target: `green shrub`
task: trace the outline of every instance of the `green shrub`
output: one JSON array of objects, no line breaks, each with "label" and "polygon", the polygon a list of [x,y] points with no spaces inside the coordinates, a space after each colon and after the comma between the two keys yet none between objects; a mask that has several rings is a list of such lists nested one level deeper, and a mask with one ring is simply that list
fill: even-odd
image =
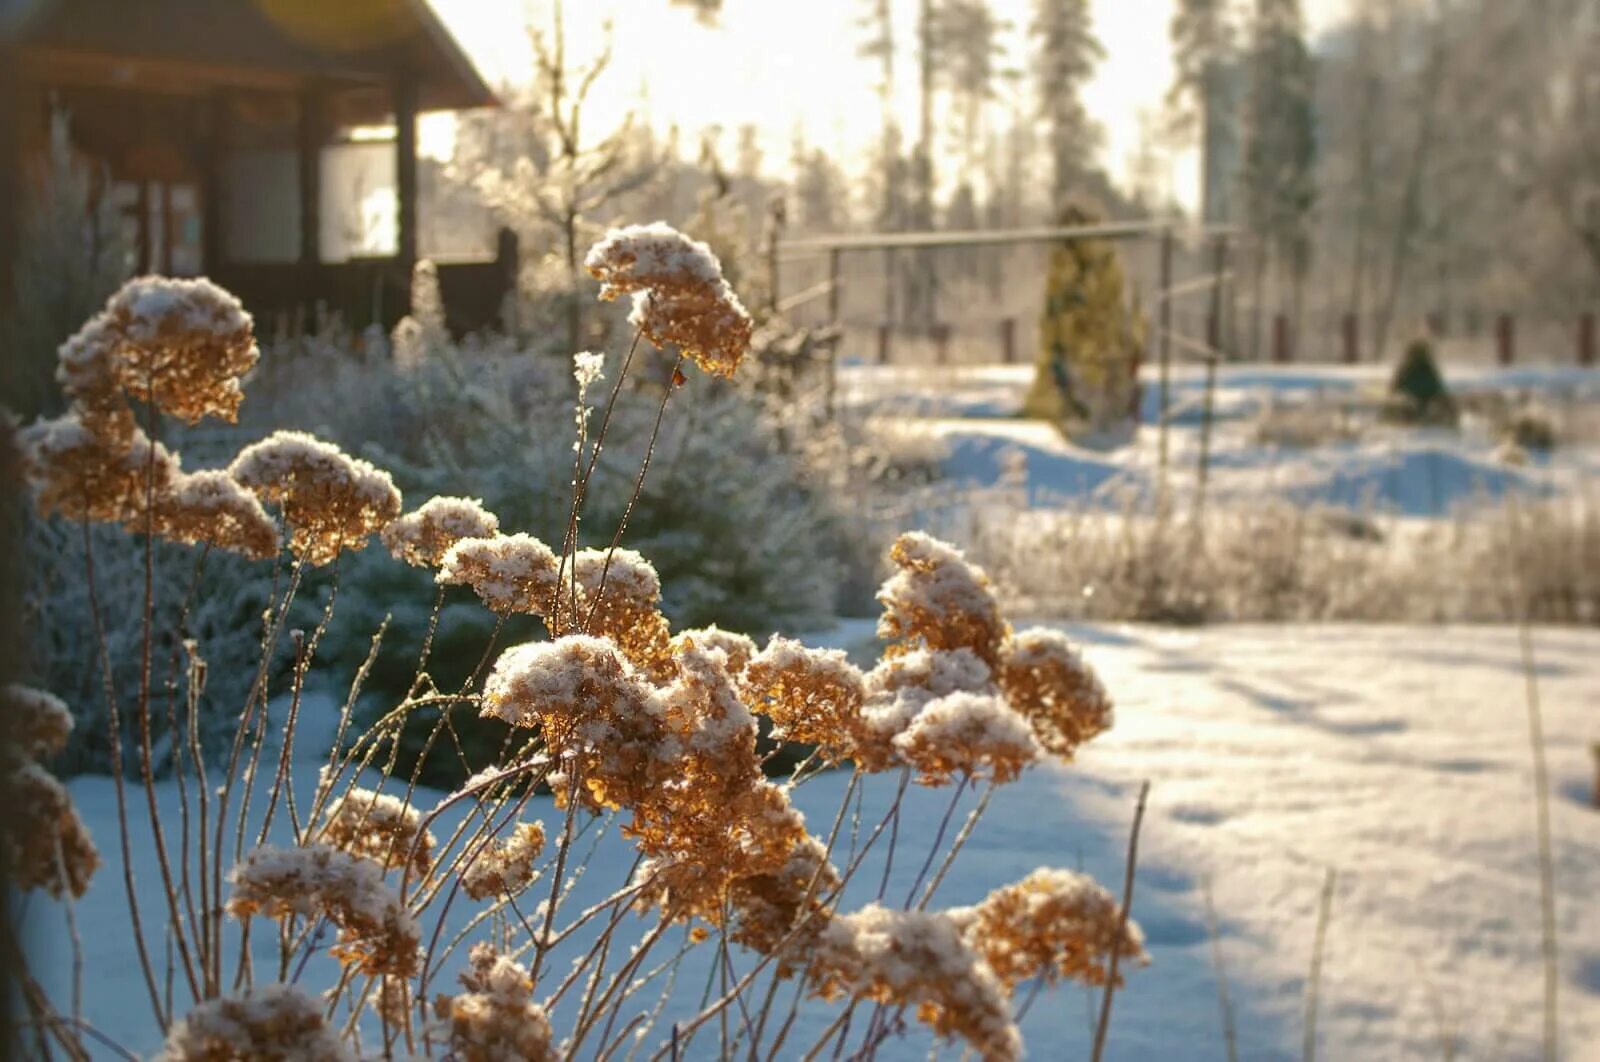
[{"label": "green shrub", "polygon": [[1458,420],[1458,410],[1435,360],[1431,339],[1420,335],[1407,346],[1391,379],[1390,390],[1391,401],[1387,411],[1391,418],[1406,423],[1454,427]]}]

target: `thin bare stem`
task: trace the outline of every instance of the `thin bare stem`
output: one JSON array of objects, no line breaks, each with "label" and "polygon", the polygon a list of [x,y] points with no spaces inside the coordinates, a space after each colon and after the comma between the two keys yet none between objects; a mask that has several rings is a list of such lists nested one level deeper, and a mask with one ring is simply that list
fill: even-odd
[{"label": "thin bare stem", "polygon": [[[1128,847],[1123,895],[1116,940],[1120,942],[1125,939],[1131,906],[1136,868],[1139,833],[1146,807],[1150,784],[1146,781],[1141,785]],[[1121,950],[1120,944],[1111,949],[1107,978],[1092,1053],[1093,1062],[1101,1062],[1109,1029],[1113,997],[1118,981],[1118,967]]]},{"label": "thin bare stem", "polygon": [[1316,1055],[1316,1023],[1320,998],[1320,985],[1326,939],[1327,928],[1331,911],[1336,875],[1334,868],[1329,867],[1326,871],[1321,892],[1307,992],[1306,1013],[1302,1057],[1305,1062],[1314,1062]]}]

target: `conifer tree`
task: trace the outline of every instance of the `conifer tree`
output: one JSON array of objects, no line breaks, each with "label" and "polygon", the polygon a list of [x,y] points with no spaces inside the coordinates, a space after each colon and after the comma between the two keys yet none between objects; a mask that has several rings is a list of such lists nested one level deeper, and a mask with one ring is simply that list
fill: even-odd
[{"label": "conifer tree", "polygon": [[[1126,305],[1124,273],[1112,245],[1101,239],[1064,241],[1053,250],[1040,326],[1040,344],[1034,379],[1023,408],[1026,415],[1054,423],[1073,436],[1104,436],[1127,424],[1133,410],[1137,386],[1137,366],[1146,328],[1139,314]],[[1067,226],[1094,224],[1102,220],[1100,213],[1080,204],[1069,204],[1058,217],[1058,225]]]}]

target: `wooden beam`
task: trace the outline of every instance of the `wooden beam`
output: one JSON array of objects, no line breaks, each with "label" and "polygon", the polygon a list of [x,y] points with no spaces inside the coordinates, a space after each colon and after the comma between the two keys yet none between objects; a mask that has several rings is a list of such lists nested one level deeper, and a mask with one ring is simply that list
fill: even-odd
[{"label": "wooden beam", "polygon": [[417,147],[418,84],[415,74],[407,72],[398,77],[393,88],[396,135],[397,243],[397,260],[407,279],[417,259],[417,210],[418,188]]},{"label": "wooden beam", "polygon": [[[1141,220],[1137,221],[1087,225],[937,232],[837,234],[784,241],[779,246],[780,256],[787,257],[822,254],[834,251],[853,251],[974,246],[992,246],[1028,243],[1056,243],[1064,240],[1092,238],[1110,240],[1152,237],[1181,227],[1172,220]],[[1187,230],[1209,235],[1224,234],[1234,231],[1231,226],[1208,226]]]},{"label": "wooden beam", "polygon": [[299,259],[307,305],[313,303],[316,297],[318,266],[321,262],[320,235],[321,149],[324,138],[324,88],[313,81],[301,88],[298,105],[297,160],[299,214]]}]

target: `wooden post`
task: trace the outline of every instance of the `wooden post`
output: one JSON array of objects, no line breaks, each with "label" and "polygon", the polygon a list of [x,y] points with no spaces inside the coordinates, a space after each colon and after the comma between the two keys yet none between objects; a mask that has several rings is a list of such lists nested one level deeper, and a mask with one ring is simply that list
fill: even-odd
[{"label": "wooden post", "polygon": [[943,322],[932,325],[931,333],[935,348],[935,362],[940,365],[946,365],[949,361],[949,346],[951,334],[951,326]]},{"label": "wooden post", "polygon": [[1168,431],[1169,427],[1172,302],[1171,292],[1173,276],[1174,235],[1172,227],[1163,228],[1161,237],[1159,275],[1157,294],[1159,301],[1158,319],[1159,323],[1158,464],[1158,494],[1164,504],[1169,450]]},{"label": "wooden post", "polygon": [[1585,367],[1594,366],[1596,358],[1596,316],[1592,311],[1581,314],[1578,322],[1577,359],[1579,365]]},{"label": "wooden post", "polygon": [[299,212],[299,263],[301,272],[302,298],[307,305],[314,304],[318,294],[318,267],[321,260],[320,245],[321,148],[323,141],[323,99],[320,87],[313,83],[304,87],[299,98],[297,161]]},{"label": "wooden post", "polygon": [[224,267],[226,250],[224,197],[228,126],[228,105],[225,91],[218,89],[206,100],[204,117],[205,141],[203,146],[201,199],[202,219],[202,271],[213,276]]},{"label": "wooden post", "polygon": [[[838,247],[829,249],[828,264],[829,278],[828,299],[829,328],[838,329],[841,312],[841,278],[842,252]],[[825,411],[830,420],[834,415],[837,389],[837,370],[838,352],[843,336],[828,345],[826,373]]]},{"label": "wooden post", "polygon": [[1355,313],[1345,313],[1342,319],[1343,351],[1343,359],[1346,364],[1354,365],[1360,361],[1360,341],[1359,318]]},{"label": "wooden post", "polygon": [[1217,369],[1222,347],[1221,330],[1221,310],[1222,278],[1227,269],[1228,246],[1225,237],[1218,237],[1215,242],[1213,257],[1214,280],[1210,310],[1207,321],[1206,343],[1209,349],[1206,358],[1206,375],[1203,399],[1197,474],[1197,489],[1195,506],[1196,528],[1200,528],[1200,519],[1203,515],[1206,498]]},{"label": "wooden post", "polygon": [[496,263],[501,284],[500,315],[500,327],[507,333],[516,337],[520,332],[519,280],[520,276],[520,242],[517,233],[509,227],[503,226],[497,231],[496,246]]},{"label": "wooden post", "polygon": [[402,281],[409,291],[409,279],[418,257],[418,215],[417,120],[419,103],[417,78],[408,71],[395,80],[393,92],[396,132],[397,245],[396,258]]},{"label": "wooden post", "polygon": [[1016,360],[1015,337],[1015,318],[1008,317],[1001,320],[1000,325],[1002,356],[1003,364],[1013,364]]},{"label": "wooden post", "polygon": [[1289,330],[1289,322],[1286,315],[1282,313],[1275,313],[1273,319],[1273,361],[1280,364],[1288,364],[1292,359]]},{"label": "wooden post", "polygon": [[877,360],[880,365],[888,365],[890,360],[890,346],[891,326],[886,323],[878,325],[877,348]]},{"label": "wooden post", "polygon": [[1501,366],[1511,366],[1515,359],[1515,332],[1513,315],[1506,313],[1502,313],[1497,317],[1496,326],[1496,338],[1497,360]]}]

